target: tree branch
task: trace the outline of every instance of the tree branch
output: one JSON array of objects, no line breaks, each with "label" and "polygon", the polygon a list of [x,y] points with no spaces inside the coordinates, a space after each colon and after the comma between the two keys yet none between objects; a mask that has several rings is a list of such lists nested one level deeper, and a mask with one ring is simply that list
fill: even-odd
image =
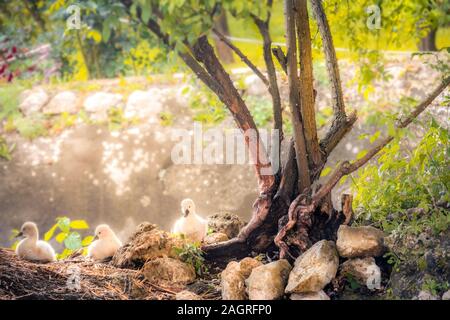
[{"label": "tree branch", "polygon": [[338,64],[336,54],[330,29],[328,21],[323,8],[321,0],[311,0],[310,2],[319,30],[321,37],[326,60],[328,73],[330,78],[332,89],[333,107],[336,119],[345,115],[345,108]]},{"label": "tree branch", "polygon": [[298,185],[299,192],[302,193],[310,188],[311,184],[304,133],[303,125],[300,112],[299,80],[297,66],[297,51],[295,25],[294,6],[293,0],[285,0],[286,30],[287,60],[287,69],[289,89],[289,101],[293,126],[296,157],[299,178]]},{"label": "tree branch", "polygon": [[319,142],[323,153],[327,156],[332,152],[337,145],[350,130],[357,119],[357,115],[356,112],[352,112],[348,117],[339,118],[335,118],[330,128],[323,139]]},{"label": "tree branch", "polygon": [[[317,205],[322,198],[328,194],[343,176],[350,174],[354,172],[364,165],[371,159],[389,143],[395,138],[391,136],[388,136],[380,141],[376,146],[371,149],[361,158],[351,163],[348,161],[343,162],[331,175],[327,182],[319,189],[312,199],[312,204]],[[415,108],[408,117],[398,123],[397,127],[398,129],[405,128],[431,104],[445,89],[450,83],[450,77],[446,77],[434,91],[419,104]]]},{"label": "tree branch", "polygon": [[254,162],[261,192],[266,193],[270,192],[275,182],[274,175],[265,173],[263,169],[269,171],[271,167],[265,148],[260,138],[258,129],[245,103],[235,87],[229,75],[225,70],[216,56],[212,47],[209,43],[206,36],[201,36],[193,46],[193,52],[195,59],[203,64],[206,70],[221,86],[222,90],[217,93],[222,102],[227,106],[239,128],[245,133],[252,129],[256,136],[255,139],[256,144],[251,142],[251,137],[246,136],[245,140],[250,152],[250,156]]},{"label": "tree branch", "polygon": [[214,34],[232,50],[236,53],[245,64],[260,78],[265,85],[269,87],[269,81],[264,75],[248,58],[248,57],[243,54],[241,50],[234,45],[221,33],[215,28],[212,29],[212,30]]},{"label": "tree branch", "polygon": [[302,116],[306,145],[308,153],[310,168],[311,171],[315,171],[322,164],[322,158],[318,141],[315,114],[315,103],[313,83],[313,71],[311,45],[311,39],[309,21],[306,0],[295,0],[296,12],[297,35],[299,43],[300,79],[300,97]]},{"label": "tree branch", "polygon": [[286,74],[287,74],[287,59],[285,54],[280,46],[276,46],[278,47],[272,48],[272,52],[275,57]]},{"label": "tree branch", "polygon": [[[269,160],[264,146],[260,138],[258,129],[245,103],[234,86],[230,77],[216,56],[212,47],[209,43],[206,36],[200,36],[192,47],[185,40],[184,43],[187,48],[191,50],[193,56],[187,52],[179,52],[179,55],[188,66],[219,98],[227,107],[231,113],[238,127],[245,133],[253,132],[255,136],[245,135],[245,141],[255,168],[259,184],[259,189],[262,194],[267,194],[271,192],[275,182],[275,178],[271,171],[271,164]],[[138,12],[138,17],[142,23],[148,27],[161,41],[170,48],[173,48],[169,35],[162,32],[158,23],[151,18],[146,24],[140,18],[140,12]],[[121,0],[128,9],[133,2],[126,0]]]},{"label": "tree branch", "polygon": [[[255,16],[252,16],[255,23],[256,24],[263,39],[263,53],[266,67],[269,79],[269,91],[271,95],[272,99],[274,122],[274,129],[279,130],[279,142],[281,143],[283,136],[283,129],[282,110],[281,99],[277,81],[276,69],[273,61],[272,54],[271,50],[272,42],[269,31],[270,13],[269,13],[266,21],[264,21]],[[269,6],[271,6],[271,1],[269,1]]]},{"label": "tree branch", "polygon": [[334,114],[331,126],[325,137],[320,143],[322,150],[325,154],[325,157],[329,155],[336,146],[351,129],[357,118],[356,113],[352,113],[348,118],[346,114],[341,81],[338,63],[329,24],[320,0],[311,0],[311,6],[315,20],[316,20],[321,37],[322,43],[327,65],[327,69],[331,84]]}]

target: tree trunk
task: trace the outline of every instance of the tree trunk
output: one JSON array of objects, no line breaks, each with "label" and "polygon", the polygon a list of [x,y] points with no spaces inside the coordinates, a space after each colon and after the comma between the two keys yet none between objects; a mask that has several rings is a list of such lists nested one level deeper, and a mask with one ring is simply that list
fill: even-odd
[{"label": "tree trunk", "polygon": [[[232,50],[220,39],[216,38],[215,40],[215,44],[218,55],[221,61],[226,64],[233,63],[234,59]],[[214,28],[218,30],[221,34],[225,36],[225,37],[230,35],[226,13],[223,9],[221,13],[217,18],[214,24]]]},{"label": "tree trunk", "polygon": [[[286,56],[280,48],[269,50],[271,42],[268,32],[268,23],[270,15],[265,22],[256,16],[252,16],[264,39],[264,53],[269,79],[222,35],[223,40],[262,80],[267,85],[273,100],[276,125],[281,127],[278,101],[275,88],[276,76],[270,51],[272,51],[288,76],[289,103],[293,133],[293,137],[289,147],[288,159],[282,166],[281,172],[269,174],[264,170],[272,167],[253,118],[245,102],[213,50],[206,35],[201,35],[194,44],[182,40],[187,50],[179,52],[180,57],[192,70],[219,98],[229,110],[239,129],[245,132],[250,129],[256,132],[256,146],[251,144],[247,136],[245,140],[255,164],[260,193],[253,206],[253,216],[236,238],[217,244],[202,247],[207,259],[224,260],[243,257],[253,252],[272,252],[281,257],[292,259],[299,255],[313,243],[321,239],[335,239],[338,225],[351,222],[351,196],[345,196],[342,200],[343,207],[341,213],[334,209],[331,200],[331,191],[341,178],[357,170],[375,156],[394,138],[390,136],[381,139],[360,159],[353,161],[343,161],[323,185],[316,184],[328,156],[351,128],[356,120],[356,113],[346,114],[337,60],[329,25],[321,1],[311,1],[311,6],[321,37],[331,84],[334,114],[331,127],[322,140],[317,144],[317,129],[315,125],[314,96],[310,31],[306,0],[285,0],[286,44],[287,50]],[[405,120],[399,122],[398,128],[404,128],[428,106],[449,84],[450,78],[446,78]],[[162,32],[157,20],[151,19],[144,24],[169,48],[174,48],[174,39]],[[131,0],[122,0],[127,7],[131,6]],[[156,12],[158,19],[165,19]],[[268,0],[266,4],[270,7],[272,1]],[[220,38],[222,33],[215,32]]]},{"label": "tree trunk", "polygon": [[437,51],[436,42],[436,40],[437,28],[434,28],[429,31],[429,32],[425,37],[420,40],[419,46],[419,50],[422,51]]}]

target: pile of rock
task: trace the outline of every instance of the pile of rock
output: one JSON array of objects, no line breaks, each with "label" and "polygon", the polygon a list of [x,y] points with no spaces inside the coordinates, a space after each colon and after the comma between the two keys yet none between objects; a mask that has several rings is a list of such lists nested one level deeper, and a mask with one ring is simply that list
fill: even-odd
[{"label": "pile of rock", "polygon": [[[169,287],[173,287],[182,288],[196,281],[196,273],[192,265],[180,260],[179,254],[179,250],[185,246],[186,240],[182,238],[161,230],[154,224],[144,222],[139,225],[134,233],[126,244],[118,250],[112,260],[114,266],[122,268],[141,269],[146,279],[153,283]],[[204,243],[215,243],[228,240],[228,239],[237,235],[244,224],[242,220],[237,216],[229,213],[219,213],[208,217],[209,227],[213,232],[206,237]],[[239,263],[239,267],[242,273],[243,280],[249,276],[253,267],[261,265],[261,262],[249,258],[243,260]],[[178,299],[200,299],[194,293],[187,291],[182,291],[175,297]],[[231,286],[240,285],[238,282],[229,281]],[[233,296],[234,299],[240,299],[244,296]]]},{"label": "pile of rock", "polygon": [[[380,268],[376,265],[374,257],[380,256],[385,250],[383,232],[372,227],[350,227],[343,225],[338,231],[338,236],[336,244],[332,241],[323,240],[318,242],[296,259],[293,266],[286,260],[280,260],[266,264],[252,258],[245,258],[239,262],[231,261],[221,275],[222,299],[227,300],[232,299],[239,300],[246,299],[255,300],[259,299],[266,300],[280,299],[286,294],[292,300],[329,300],[328,295],[323,290],[337,275],[342,276],[350,275],[362,285],[366,286],[371,290],[380,289],[381,273]],[[340,257],[348,259],[339,266]]]},{"label": "pile of rock", "polygon": [[221,242],[226,241],[237,236],[240,230],[245,224],[245,223],[238,215],[227,212],[221,212],[208,216],[208,229],[210,233],[203,239],[204,244],[213,244]]},{"label": "pile of rock", "polygon": [[185,240],[164,231],[157,229],[156,225],[146,222],[139,225],[127,244],[120,248],[113,258],[112,262],[114,266],[124,268],[142,269],[145,278],[154,283],[180,287],[193,282],[196,278],[196,274],[194,269],[191,265],[181,261],[175,249],[184,247]]}]

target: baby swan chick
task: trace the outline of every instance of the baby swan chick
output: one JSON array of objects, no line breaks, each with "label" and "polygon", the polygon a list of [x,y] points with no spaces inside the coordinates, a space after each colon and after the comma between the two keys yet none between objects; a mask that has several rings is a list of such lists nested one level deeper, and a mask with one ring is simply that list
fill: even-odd
[{"label": "baby swan chick", "polygon": [[31,222],[25,222],[22,226],[20,232],[16,237],[24,236],[25,238],[19,242],[16,248],[16,255],[25,260],[37,262],[51,262],[56,261],[56,257],[55,252],[51,245],[45,241],[39,240],[39,232],[37,227],[35,223]]},{"label": "baby swan chick", "polygon": [[198,215],[196,213],[196,209],[193,200],[189,199],[184,199],[181,203],[182,218],[177,219],[173,227],[172,233],[180,234],[184,234],[188,238],[194,241],[199,242],[203,240],[207,233],[207,221]]},{"label": "baby swan chick", "polygon": [[87,258],[89,258],[98,261],[114,256],[116,252],[122,245],[121,241],[117,237],[114,232],[107,224],[102,224],[98,225],[95,231],[95,240],[89,245],[88,249]]}]

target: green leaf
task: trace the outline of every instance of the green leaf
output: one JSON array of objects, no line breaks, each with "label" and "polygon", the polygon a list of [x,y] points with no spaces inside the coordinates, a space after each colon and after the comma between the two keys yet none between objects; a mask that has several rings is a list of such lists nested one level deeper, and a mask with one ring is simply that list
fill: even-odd
[{"label": "green leaf", "polygon": [[367,150],[363,150],[359,152],[356,157],[357,159],[358,160],[362,158],[367,154]]},{"label": "green leaf", "polygon": [[89,226],[85,220],[74,220],[70,222],[70,227],[74,229],[88,229],[89,227]]},{"label": "green leaf", "polygon": [[66,217],[61,217],[63,218],[57,218],[57,224],[61,231],[65,232],[69,232],[70,230],[70,219]]},{"label": "green leaf", "polygon": [[94,238],[93,236],[87,236],[82,240],[81,244],[84,248],[85,247],[91,244]]},{"label": "green leaf", "polygon": [[150,18],[151,10],[151,4],[147,3],[149,2],[147,1],[146,0],[144,5],[141,5],[141,18],[145,24],[146,23],[147,23]]},{"label": "green leaf", "polygon": [[105,43],[109,40],[111,32],[111,28],[108,22],[109,21],[105,21],[103,25],[102,32],[102,36],[103,40]]},{"label": "green leaf", "polygon": [[339,185],[343,185],[346,181],[348,177],[347,174],[345,177],[344,175],[341,179],[339,183]]},{"label": "green leaf", "polygon": [[11,234],[9,238],[10,241],[16,238],[16,237],[19,233],[19,230],[17,229],[12,229],[11,232]]},{"label": "green leaf", "polygon": [[324,168],[320,176],[320,177],[324,177],[328,175],[332,170],[330,167],[325,167],[327,168]]},{"label": "green leaf", "polygon": [[76,250],[81,248],[82,246],[81,237],[79,233],[77,232],[71,232],[64,241],[65,247],[71,250]]},{"label": "green leaf", "polygon": [[88,32],[87,37],[93,39],[96,43],[100,43],[102,39],[102,37],[101,33],[97,30],[93,29]]},{"label": "green leaf", "polygon": [[44,238],[45,241],[49,241],[52,237],[55,231],[58,226],[58,223],[55,224],[45,233]]},{"label": "green leaf", "polygon": [[56,241],[60,243],[61,243],[67,238],[68,234],[69,233],[63,232],[62,232],[58,234],[55,238]]},{"label": "green leaf", "polygon": [[372,135],[369,140],[371,144],[372,143],[375,142],[379,137],[381,133],[381,131],[376,131],[378,132],[374,132],[376,133]]}]

